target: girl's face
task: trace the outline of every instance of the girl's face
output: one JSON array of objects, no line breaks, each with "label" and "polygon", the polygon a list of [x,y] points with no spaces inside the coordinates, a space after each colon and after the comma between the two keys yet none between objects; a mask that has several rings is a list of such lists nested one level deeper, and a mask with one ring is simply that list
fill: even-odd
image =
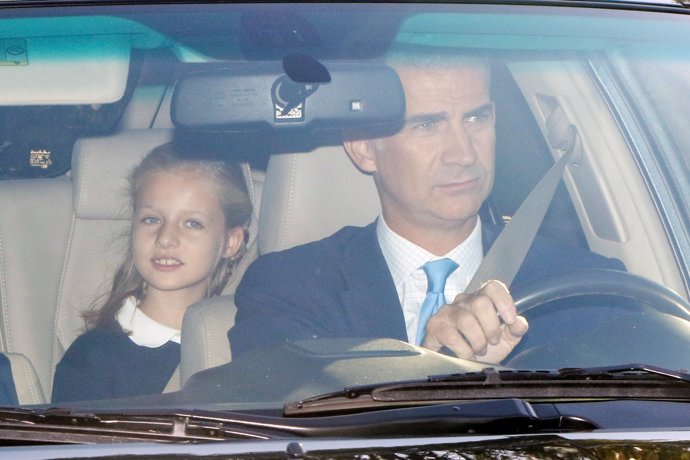
[{"label": "girl's face", "polygon": [[231,257],[240,249],[244,236],[240,228],[226,230],[224,215],[214,186],[205,176],[194,170],[181,169],[170,171],[154,171],[143,179],[135,200],[132,234],[132,250],[136,269],[148,284],[147,296],[156,291],[185,296],[188,302],[192,303],[204,297],[210,279],[221,257]]}]

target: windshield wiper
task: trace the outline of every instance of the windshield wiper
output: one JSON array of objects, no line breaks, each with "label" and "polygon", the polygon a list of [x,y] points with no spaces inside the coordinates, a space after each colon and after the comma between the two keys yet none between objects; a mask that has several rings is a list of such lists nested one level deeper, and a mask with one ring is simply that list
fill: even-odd
[{"label": "windshield wiper", "polygon": [[686,383],[690,383],[690,374],[685,372],[666,369],[661,367],[643,364],[626,364],[628,365],[609,366],[582,368],[564,368],[557,372],[562,378],[575,378],[580,377],[593,378],[597,377],[604,378],[619,376],[630,376],[635,375],[649,378],[653,376],[657,376],[661,378],[665,378],[682,381]]},{"label": "windshield wiper", "polygon": [[556,371],[522,370],[499,370],[487,368],[480,372],[431,376],[424,380],[420,380],[354,387],[286,404],[283,411],[286,416],[298,416],[339,413],[445,403],[459,401],[518,398],[533,401],[544,401],[612,399],[690,400],[690,374],[647,365],[631,364],[615,366],[586,368],[567,368]]}]

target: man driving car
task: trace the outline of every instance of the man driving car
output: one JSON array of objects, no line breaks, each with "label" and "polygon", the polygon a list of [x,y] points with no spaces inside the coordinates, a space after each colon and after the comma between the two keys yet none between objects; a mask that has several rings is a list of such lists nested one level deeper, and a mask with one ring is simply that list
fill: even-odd
[{"label": "man driving car", "polygon": [[[485,59],[440,52],[422,55],[406,51],[390,57],[389,64],[397,70],[406,96],[405,125],[395,135],[373,139],[350,137],[343,146],[353,163],[364,173],[373,176],[383,212],[375,222],[365,228],[347,227],[323,240],[259,258],[246,273],[236,293],[237,314],[235,327],[228,333],[234,357],[253,349],[295,339],[350,337],[388,337],[408,341],[436,351],[446,348],[462,358],[492,363],[501,362],[520,341],[529,328],[526,319],[518,315],[509,290],[500,280],[489,281],[474,293],[463,292],[482,262],[483,255],[496,237],[499,230],[479,219],[479,210],[491,191],[494,177],[495,112],[490,93],[490,69]],[[592,253],[536,240],[515,280],[516,284],[585,267],[617,268],[621,265]]]}]

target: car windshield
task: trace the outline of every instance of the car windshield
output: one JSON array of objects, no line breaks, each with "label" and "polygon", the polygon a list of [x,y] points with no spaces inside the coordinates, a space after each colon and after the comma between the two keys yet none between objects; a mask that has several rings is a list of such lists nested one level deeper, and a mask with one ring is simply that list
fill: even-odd
[{"label": "car windshield", "polygon": [[[3,407],[58,408],[65,411],[163,413],[166,409],[283,414],[284,405],[361,386],[367,391],[338,394],[344,399],[373,394],[382,384],[459,381],[471,375],[482,381],[514,371],[539,371],[551,378],[543,391],[549,391],[565,368],[631,369],[650,375],[673,374],[681,381],[690,367],[690,153],[690,18],[675,5],[486,4],[338,3],[255,4],[26,4],[0,7],[0,292]],[[587,381],[568,376],[582,392],[553,397],[598,397]],[[481,387],[471,399],[523,398],[519,390],[503,396],[481,394]],[[432,397],[433,401],[463,399],[459,394]]]}]

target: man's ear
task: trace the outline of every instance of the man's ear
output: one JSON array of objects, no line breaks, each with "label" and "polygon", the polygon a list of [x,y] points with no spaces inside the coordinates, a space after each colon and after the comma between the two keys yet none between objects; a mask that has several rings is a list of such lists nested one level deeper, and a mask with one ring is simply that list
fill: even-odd
[{"label": "man's ear", "polygon": [[347,154],[358,169],[365,173],[372,173],[376,171],[376,152],[373,140],[354,140],[350,141],[344,141],[343,146]]},{"label": "man's ear", "polygon": [[228,258],[232,258],[236,256],[241,250],[245,243],[245,229],[241,227],[235,227],[228,232],[226,236],[226,245],[225,250],[223,253],[223,257]]}]

